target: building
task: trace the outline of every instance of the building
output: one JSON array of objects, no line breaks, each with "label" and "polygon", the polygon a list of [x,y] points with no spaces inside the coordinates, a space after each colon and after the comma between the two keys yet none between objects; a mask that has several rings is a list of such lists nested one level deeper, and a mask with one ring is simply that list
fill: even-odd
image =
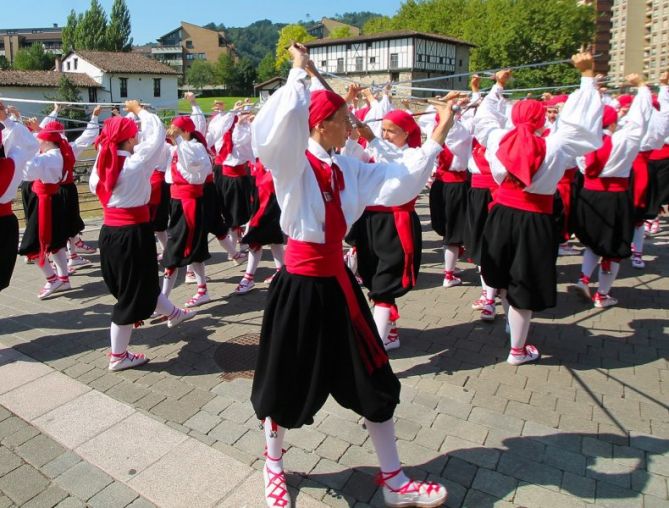
[{"label": "building", "polygon": [[[397,96],[431,96],[439,93],[429,90],[420,90],[420,88],[449,89],[467,89],[467,78],[462,76],[449,80],[448,75],[467,73],[469,68],[469,51],[475,45],[448,36],[405,30],[394,31],[347,38],[318,40],[305,43],[309,49],[311,58],[319,69],[328,73],[338,75],[346,79],[333,79],[329,82],[338,93],[344,93],[350,79],[366,85],[405,82],[405,86],[397,87]],[[443,78],[425,83],[418,83],[412,89],[411,82],[423,78],[430,78],[444,76]]]},{"label": "building", "polygon": [[318,39],[329,38],[334,29],[348,28],[349,34],[351,36],[359,36],[361,32],[360,28],[329,18],[323,17],[318,23],[307,29],[308,33]]},{"label": "building", "polygon": [[178,72],[170,67],[138,53],[128,52],[72,51],[65,56],[60,64],[65,73],[83,74],[88,76],[102,87],[97,91],[97,102],[123,102],[129,99],[136,99],[149,104],[156,109],[176,109],[178,100]]},{"label": "building", "polygon": [[62,55],[62,29],[56,24],[49,28],[0,29],[0,56],[4,56],[11,65],[16,54],[19,50],[31,47],[34,44],[41,44],[45,51],[51,53],[58,55]]},{"label": "building", "polygon": [[261,102],[268,100],[269,96],[281,87],[286,83],[286,78],[279,76],[277,76],[258,84],[254,85],[254,91],[258,96]]},{"label": "building", "polygon": [[[97,100],[102,85],[86,74],[70,73],[65,73],[58,71],[28,71],[6,70],[0,72],[0,101],[3,97],[17,99],[42,100],[56,100],[60,83],[63,76],[67,77],[77,88],[81,102],[93,102]],[[35,116],[41,114],[45,108],[44,104],[17,103],[16,106],[27,116]],[[13,104],[9,100],[6,104]]]},{"label": "building", "polygon": [[234,48],[227,40],[224,32],[208,29],[182,21],[179,27],[169,32],[158,39],[158,45],[151,48],[151,56],[157,60],[174,68],[182,78],[195,60],[204,60],[210,62],[216,62],[221,54],[229,54],[236,55]]},{"label": "building", "polygon": [[595,59],[595,73],[598,74],[608,75],[610,68],[610,60],[612,29],[612,14],[613,0],[580,0],[578,4],[592,6],[595,13],[595,33],[591,50],[593,55],[597,55]]}]

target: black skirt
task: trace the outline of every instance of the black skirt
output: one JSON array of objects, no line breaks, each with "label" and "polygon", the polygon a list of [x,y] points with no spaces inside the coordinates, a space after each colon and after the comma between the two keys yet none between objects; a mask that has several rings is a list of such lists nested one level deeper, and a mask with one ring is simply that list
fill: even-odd
[{"label": "black skirt", "polygon": [[467,197],[469,186],[467,182],[446,183],[435,179],[430,189],[429,199],[431,223],[434,231],[444,238],[444,245],[462,245],[464,241],[467,218]]},{"label": "black skirt", "polygon": [[103,278],[108,289],[117,300],[112,310],[112,322],[118,325],[128,325],[149,318],[155,310],[160,289],[158,274],[156,246],[151,223],[146,224],[115,227],[103,225],[99,237],[100,261]]},{"label": "black skirt", "polygon": [[648,220],[654,219],[659,213],[660,207],[669,202],[669,158],[662,160],[651,160],[648,165],[649,175],[649,185],[647,197],[648,207],[646,216],[644,218]]},{"label": "black skirt", "polygon": [[[354,226],[358,263],[358,273],[361,277],[365,286],[369,291],[369,297],[372,301],[394,304],[395,299],[406,294],[412,288],[402,286],[402,276],[404,272],[404,253],[395,224],[393,213],[365,211],[361,217]],[[418,216],[414,210],[411,214],[414,248],[414,254],[413,261],[416,280],[419,273],[421,259],[422,237],[421,226]]]},{"label": "black skirt", "polygon": [[220,239],[224,238],[228,233],[228,227],[223,216],[222,202],[214,182],[206,182],[203,189],[204,215],[205,227],[206,231]]},{"label": "black skirt", "polygon": [[[241,243],[253,246],[258,246],[284,243],[284,235],[280,226],[280,221],[281,211],[275,196],[273,193],[269,199],[266,207],[262,214],[258,219],[257,225],[253,226],[249,225],[247,232],[241,240]],[[256,199],[254,208],[255,208],[251,221],[253,221],[258,211],[259,204]]]},{"label": "black skirt", "polygon": [[625,258],[630,257],[634,226],[633,219],[633,205],[631,195],[627,192],[612,192],[594,191],[583,188],[580,192],[576,206],[576,234],[582,244],[591,249],[596,255],[609,258]]},{"label": "black skirt", "polygon": [[183,212],[181,201],[177,199],[171,199],[171,206],[169,224],[167,231],[168,241],[163,256],[162,262],[164,266],[169,268],[186,266],[194,262],[203,262],[210,258],[208,247],[207,232],[204,226],[204,199],[199,197],[197,201],[196,218],[196,227],[190,254],[184,257],[184,250],[187,242],[188,230]]},{"label": "black skirt", "polygon": [[27,212],[29,204],[35,195],[32,190],[32,186],[33,182],[31,181],[22,181],[20,185],[21,199],[22,197],[22,204],[24,212],[24,216],[27,216]]},{"label": "black skirt", "polygon": [[64,217],[66,233],[68,238],[72,238],[79,234],[84,230],[85,226],[80,214],[80,210],[78,190],[75,183],[63,184],[60,187],[60,193],[62,197],[64,205]]},{"label": "black skirt", "polygon": [[481,265],[481,253],[483,232],[489,212],[489,206],[492,201],[492,194],[488,188],[472,188],[468,190],[466,214],[466,226],[464,234],[464,239],[467,256],[477,265]]},{"label": "black skirt", "polygon": [[159,203],[154,206],[150,206],[150,210],[152,222],[153,231],[158,232],[166,231],[169,222],[170,200],[170,184],[162,180],[161,185],[161,198]]},{"label": "black skirt", "polygon": [[250,175],[235,177],[224,176],[220,169],[214,173],[215,177],[215,182],[221,203],[224,220],[227,225],[232,228],[240,227],[247,223],[251,216],[251,202],[253,194],[254,182]]},{"label": "black skirt", "polygon": [[19,234],[19,230],[17,217],[13,214],[0,217],[0,237],[2,240],[0,243],[0,291],[8,287],[10,282],[15,265],[17,257]]},{"label": "black skirt", "polygon": [[[25,217],[25,227],[18,253],[21,255],[36,255],[40,252],[38,210],[39,198],[33,191],[22,188],[22,197],[26,198]],[[49,252],[55,252],[65,247],[69,238],[65,220],[65,205],[62,193],[58,192],[51,196],[52,233],[50,245],[47,248]],[[32,182],[23,182],[28,183],[32,185]]]},{"label": "black skirt", "polygon": [[[313,423],[313,417],[331,394],[339,404],[374,422],[383,422],[391,418],[399,401],[400,384],[388,363],[369,374],[361,358],[344,296],[334,277],[311,277],[289,274],[284,267],[274,279],[269,290],[261,331],[260,346],[253,384],[251,400],[258,419],[270,417],[279,425],[288,428],[296,428]],[[381,344],[370,310],[357,283],[349,271],[349,277],[366,320]]]},{"label": "black skirt", "polygon": [[486,222],[482,238],[481,271],[486,284],[494,288],[507,290],[508,299],[511,305],[519,309],[539,311],[556,306],[556,284],[557,234],[552,214],[544,214],[520,210],[501,205],[494,205]]}]

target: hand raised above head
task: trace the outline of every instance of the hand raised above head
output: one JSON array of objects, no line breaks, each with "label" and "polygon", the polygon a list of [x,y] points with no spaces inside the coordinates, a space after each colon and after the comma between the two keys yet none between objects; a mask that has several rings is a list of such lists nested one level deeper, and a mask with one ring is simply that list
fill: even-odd
[{"label": "hand raised above head", "polygon": [[582,51],[572,56],[571,60],[575,68],[580,71],[582,75],[590,77],[594,77],[594,59],[592,55],[589,51]]},{"label": "hand raised above head", "polygon": [[625,79],[628,84],[634,87],[637,87],[645,85],[645,81],[641,75],[636,73],[633,73],[626,76]]},{"label": "hand raised above head", "polygon": [[125,101],[125,110],[130,113],[137,114],[142,110],[142,106],[138,100],[129,100]]},{"label": "hand raised above head", "polygon": [[289,52],[293,61],[293,68],[300,68],[305,69],[308,65],[309,61],[309,57],[307,48],[303,44],[297,43],[293,43],[288,49]]},{"label": "hand raised above head", "polygon": [[510,79],[512,75],[512,71],[509,69],[502,69],[504,70],[497,71],[495,74],[495,79],[498,84],[503,87],[505,87],[509,79]]}]

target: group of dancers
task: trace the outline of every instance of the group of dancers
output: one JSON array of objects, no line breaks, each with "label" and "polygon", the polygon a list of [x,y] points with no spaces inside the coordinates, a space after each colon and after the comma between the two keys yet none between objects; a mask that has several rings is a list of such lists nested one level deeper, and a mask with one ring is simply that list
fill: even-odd
[{"label": "group of dancers", "polygon": [[[116,300],[111,317],[110,371],[137,367],[149,361],[145,355],[128,351],[132,330],[150,318],[162,318],[172,327],[195,316],[197,307],[211,301],[204,264],[210,257],[208,235],[214,235],[233,263],[246,263],[246,272],[234,291],[241,295],[251,290],[264,245],[270,247],[277,271],[270,277],[251,401],[266,434],[264,490],[268,507],[291,507],[282,461],[285,430],[311,423],[328,396],[363,417],[381,466],[378,478],[387,506],[440,507],[448,495],[442,484],[410,480],[402,470],[395,442],[393,416],[401,386],[390,365],[387,351],[399,347],[397,299],[415,287],[421,263],[421,227],[414,204],[429,181],[431,227],[444,239],[444,288],[462,284],[456,264],[461,255],[473,261],[481,277],[481,296],[473,304],[484,321],[495,320],[497,298],[503,305],[510,339],[509,364],[518,365],[540,359],[539,350],[527,342],[532,314],[555,305],[557,254],[579,254],[568,242],[574,233],[584,246],[582,272],[572,289],[601,309],[617,304],[610,292],[622,260],[632,256],[633,266],[642,270],[644,234],[657,230],[657,215],[669,196],[669,75],[663,74],[657,98],[638,74],[627,77],[637,95],[612,98],[600,92],[589,53],[576,53],[572,62],[582,76],[579,88],[568,96],[510,102],[503,96],[511,71],[498,71],[493,88],[483,96],[477,76],[471,80],[472,95],[452,91],[421,114],[395,108],[389,96],[351,85],[345,98],[325,88],[304,46],[296,44],[289,49],[294,63],[286,83],[254,114],[242,103],[227,113],[219,102],[208,121],[191,93],[192,114],[175,117],[168,128],[137,101],[126,102],[127,116],[112,116],[99,128],[97,108],[80,138],[68,143],[56,111],[38,126],[0,104],[0,233],[4,239],[0,264],[0,290],[8,286],[17,253],[35,261],[47,280],[37,297],[44,299],[70,288],[70,274],[88,262],[76,251],[93,252],[79,237],[83,229],[73,177],[74,161],[92,143],[98,152],[88,185],[101,202],[104,218],[98,242],[103,280]],[[181,267],[198,290],[181,308],[169,300]],[[10,207],[20,184],[27,225],[18,251],[18,222]],[[598,289],[591,295],[591,275],[599,263]],[[371,309],[360,286],[367,288]]]}]

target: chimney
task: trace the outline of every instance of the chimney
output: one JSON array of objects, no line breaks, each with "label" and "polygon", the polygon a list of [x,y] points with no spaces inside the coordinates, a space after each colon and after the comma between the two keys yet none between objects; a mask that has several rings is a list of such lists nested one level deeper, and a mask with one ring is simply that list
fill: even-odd
[{"label": "chimney", "polygon": [[58,28],[58,23],[53,23],[53,28]]},{"label": "chimney", "polygon": [[62,72],[62,61],[60,57],[58,55],[55,59],[55,71],[58,72]]}]

